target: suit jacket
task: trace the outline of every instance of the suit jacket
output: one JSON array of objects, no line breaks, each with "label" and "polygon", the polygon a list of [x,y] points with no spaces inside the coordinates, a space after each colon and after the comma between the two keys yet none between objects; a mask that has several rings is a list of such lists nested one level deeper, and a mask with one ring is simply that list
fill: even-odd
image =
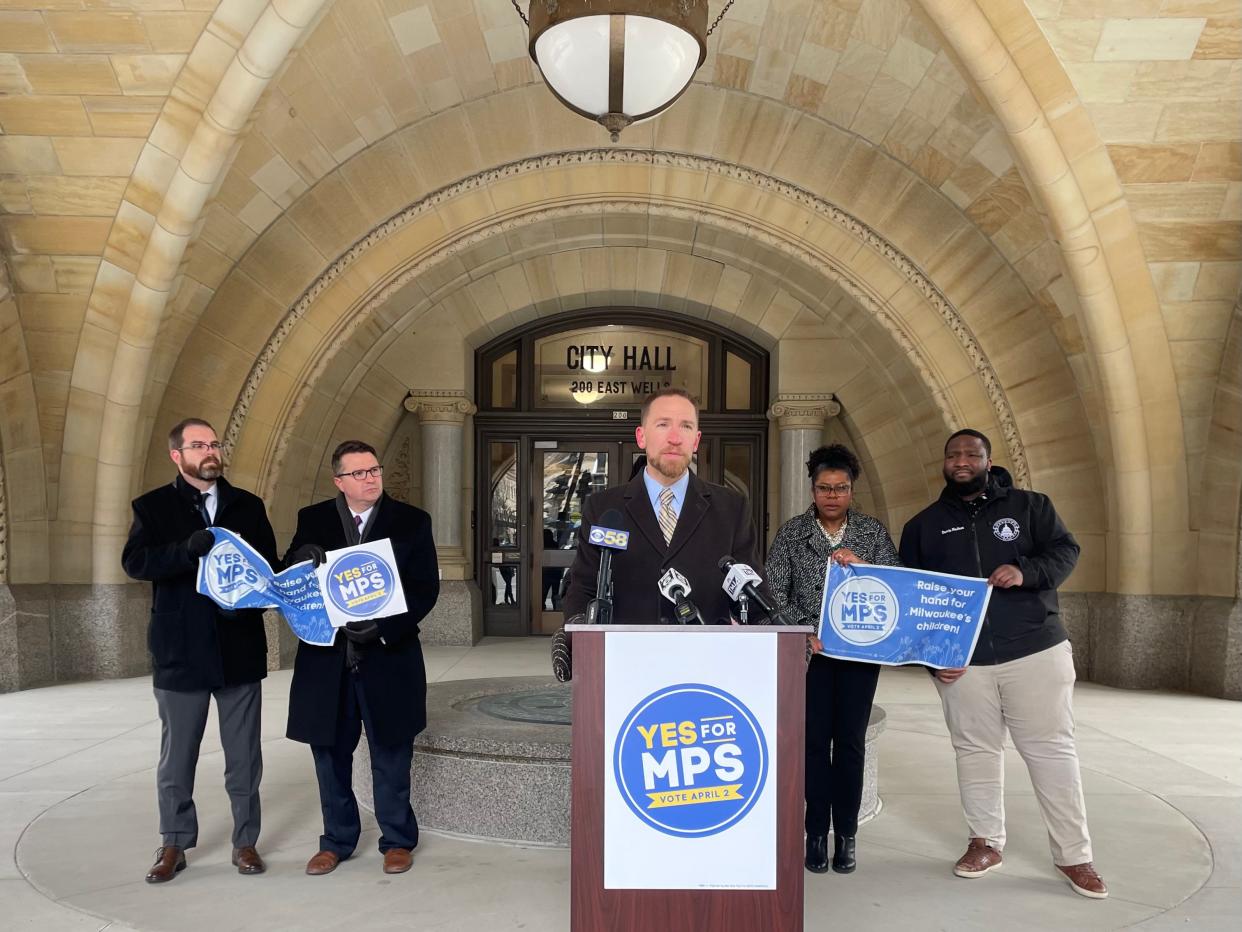
[{"label": "suit jacket", "polygon": [[[438,567],[429,514],[424,511],[383,495],[362,535],[362,542],[390,538],[407,605],[407,613],[377,619],[381,641],[359,649],[359,677],[375,734],[368,734],[369,741],[386,745],[411,742],[426,726],[426,675],[417,626],[435,604],[439,590]],[[314,745],[331,745],[335,737],[347,665],[347,637],[340,632],[328,648],[299,642],[290,693],[287,737]],[[300,509],[295,533],[285,560],[302,545],[312,543],[331,551],[358,543],[348,534],[337,506],[340,496]]]},{"label": "suit jacket", "polygon": [[[155,688],[177,691],[209,690],[260,681],[267,673],[267,646],[261,610],[254,609],[223,613],[211,599],[196,592],[198,559],[190,556],[184,544],[190,535],[206,526],[196,505],[196,490],[179,475],[174,482],[152,490],[132,502],[133,521],[122,556],[123,569],[132,578],[152,582],[153,597],[148,636]],[[236,532],[275,566],[277,559],[275,537],[261,499],[221,478],[216,481],[217,501],[215,524]]]},{"label": "suit jacket", "polygon": [[666,545],[640,471],[627,485],[610,488],[589,496],[584,505],[576,556],[570,572],[570,583],[563,604],[566,620],[585,612],[589,601],[595,597],[601,550],[588,542],[589,531],[609,509],[619,510],[625,519],[623,530],[631,531],[627,551],[613,551],[614,624],[653,624],[674,622],[674,605],[659,593],[658,581],[667,568],[675,568],[691,582],[691,598],[708,624],[726,623],[736,608],[722,589],[724,577],[717,564],[726,554],[757,569],[760,565],[755,530],[746,498],[728,488],[703,481],[692,473],[673,537]]}]

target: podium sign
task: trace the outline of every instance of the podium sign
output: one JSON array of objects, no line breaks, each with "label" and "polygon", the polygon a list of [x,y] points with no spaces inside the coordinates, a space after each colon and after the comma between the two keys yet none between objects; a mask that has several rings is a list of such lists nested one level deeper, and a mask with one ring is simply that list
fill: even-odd
[{"label": "podium sign", "polygon": [[609,632],[605,637],[605,710],[604,888],[614,889],[776,889],[776,634],[774,630],[749,637],[708,637],[668,630],[650,633]]},{"label": "podium sign", "polygon": [[571,835],[571,922],[574,932],[800,932],[803,926],[803,765],[806,627],[569,625],[574,657]]}]

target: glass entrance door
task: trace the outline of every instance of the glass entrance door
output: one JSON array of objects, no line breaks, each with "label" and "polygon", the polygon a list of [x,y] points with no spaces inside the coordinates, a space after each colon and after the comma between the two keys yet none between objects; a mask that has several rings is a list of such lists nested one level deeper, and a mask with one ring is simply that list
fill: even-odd
[{"label": "glass entrance door", "polygon": [[616,483],[622,445],[614,442],[565,442],[535,441],[532,459],[533,496],[536,506],[529,591],[532,598],[531,633],[552,634],[564,622],[561,599],[577,546],[577,534],[582,522],[582,511],[586,496]]}]

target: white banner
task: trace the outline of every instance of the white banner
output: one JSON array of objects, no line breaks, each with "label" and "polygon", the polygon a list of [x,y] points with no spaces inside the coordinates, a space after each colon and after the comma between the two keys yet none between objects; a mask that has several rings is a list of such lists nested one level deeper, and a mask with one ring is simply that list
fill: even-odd
[{"label": "white banner", "polygon": [[406,612],[407,607],[390,540],[386,538],[328,552],[325,561],[316,571],[327,614],[333,626],[339,628],[352,621],[392,616]]},{"label": "white banner", "polygon": [[777,633],[718,633],[666,631],[606,633],[605,690],[604,888],[609,889],[776,889],[776,709]]}]

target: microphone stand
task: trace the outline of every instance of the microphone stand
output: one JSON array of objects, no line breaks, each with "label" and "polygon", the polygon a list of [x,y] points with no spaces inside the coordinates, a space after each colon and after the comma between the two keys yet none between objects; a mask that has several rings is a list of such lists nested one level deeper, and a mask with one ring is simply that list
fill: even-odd
[{"label": "microphone stand", "polygon": [[739,593],[737,601],[739,608],[739,619],[741,625],[749,625],[750,598],[747,592],[743,591]]},{"label": "microphone stand", "polygon": [[613,551],[608,548],[601,548],[600,563],[597,577],[596,596],[588,603],[586,617],[586,624],[610,624],[613,612],[611,566]]}]

